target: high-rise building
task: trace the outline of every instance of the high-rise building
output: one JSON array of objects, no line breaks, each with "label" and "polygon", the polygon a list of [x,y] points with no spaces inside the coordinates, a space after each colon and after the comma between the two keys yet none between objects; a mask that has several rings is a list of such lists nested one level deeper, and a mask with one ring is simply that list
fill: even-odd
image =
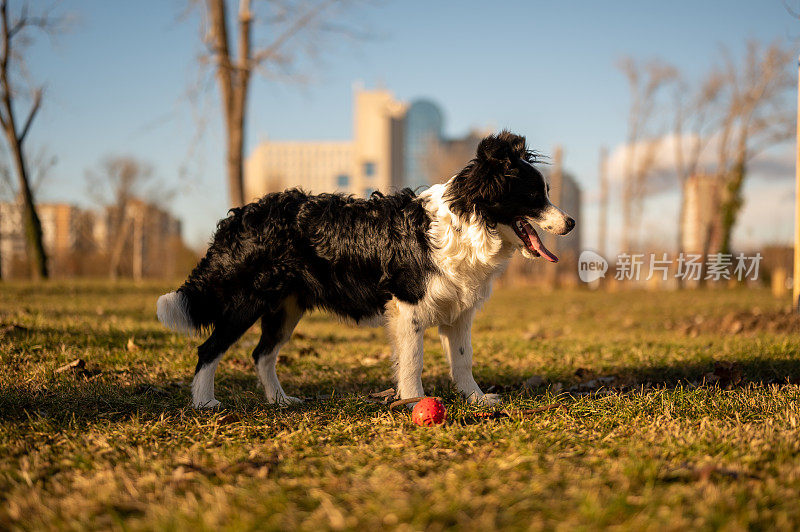
[{"label": "high-rise building", "polygon": [[436,104],[428,100],[417,100],[408,105],[395,99],[388,90],[367,90],[356,88],[353,95],[353,139],[349,141],[262,141],[252,152],[245,162],[245,194],[248,202],[267,194],[296,186],[315,193],[336,191],[367,197],[374,191],[388,191],[408,187],[418,191],[432,184],[448,179],[473,157],[478,143],[485,132],[473,131],[462,138],[448,139],[443,136],[443,114]]},{"label": "high-rise building", "polygon": [[408,109],[405,119],[405,170],[404,185],[415,190],[426,187],[443,176],[431,176],[435,170],[434,164],[443,141],[443,118],[442,113],[437,105],[431,101],[422,99],[412,102]]},{"label": "high-rise building", "polygon": [[260,143],[247,159],[245,166],[245,193],[247,201],[252,201],[267,193],[297,187],[316,193],[338,191],[365,197],[377,190],[385,191],[403,186],[403,127],[406,105],[396,100],[389,91],[355,89],[354,94],[354,137],[352,141],[265,141]]}]

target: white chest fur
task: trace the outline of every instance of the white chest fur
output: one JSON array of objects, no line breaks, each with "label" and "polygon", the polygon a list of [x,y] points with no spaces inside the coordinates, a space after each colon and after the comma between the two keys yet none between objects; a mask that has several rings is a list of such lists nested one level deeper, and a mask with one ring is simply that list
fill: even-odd
[{"label": "white chest fur", "polygon": [[497,231],[488,228],[473,215],[468,221],[452,213],[443,197],[447,184],[440,184],[430,188],[421,195],[432,221],[428,236],[433,247],[433,260],[440,272],[429,279],[425,298],[416,305],[414,316],[426,325],[450,324],[463,312],[481,304],[490,294],[493,281],[505,268],[515,248],[509,243],[503,240]]}]

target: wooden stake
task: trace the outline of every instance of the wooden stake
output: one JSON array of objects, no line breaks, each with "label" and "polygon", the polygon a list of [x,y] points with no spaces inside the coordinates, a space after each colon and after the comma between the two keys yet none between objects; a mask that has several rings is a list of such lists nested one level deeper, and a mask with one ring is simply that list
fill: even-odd
[{"label": "wooden stake", "polygon": [[796,145],[796,170],[795,207],[795,232],[794,255],[793,290],[793,297],[792,304],[795,311],[800,313],[800,57],[798,60],[798,112]]},{"label": "wooden stake", "polygon": [[602,147],[600,152],[599,171],[599,185],[600,189],[599,208],[598,241],[598,253],[605,258],[606,255],[606,243],[607,239],[606,232],[608,197],[608,187],[607,164],[608,153],[606,147]]},{"label": "wooden stake", "polygon": [[[563,208],[563,199],[564,195],[563,186],[563,150],[561,145],[555,145],[553,153],[553,165],[550,177],[551,192],[550,199],[556,205]],[[559,283],[558,268],[549,263],[546,268],[547,276],[547,284],[550,289],[558,288]],[[558,256],[559,254],[559,242],[557,238],[550,238],[548,245],[553,253]]]}]

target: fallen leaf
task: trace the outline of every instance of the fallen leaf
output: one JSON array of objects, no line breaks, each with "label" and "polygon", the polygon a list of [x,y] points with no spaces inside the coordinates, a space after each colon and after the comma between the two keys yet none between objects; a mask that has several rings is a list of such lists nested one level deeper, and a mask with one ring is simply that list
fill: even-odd
[{"label": "fallen leaf", "polygon": [[54,373],[60,373],[72,370],[77,370],[84,369],[86,365],[85,361],[82,359],[76,359],[56,369]]}]

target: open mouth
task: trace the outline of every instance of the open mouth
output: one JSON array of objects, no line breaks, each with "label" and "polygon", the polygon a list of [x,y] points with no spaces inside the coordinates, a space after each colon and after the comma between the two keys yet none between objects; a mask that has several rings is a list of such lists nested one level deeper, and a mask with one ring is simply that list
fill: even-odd
[{"label": "open mouth", "polygon": [[513,228],[518,236],[523,242],[528,250],[535,256],[541,256],[554,263],[558,262],[558,258],[544,246],[535,229],[522,217],[519,217],[514,220]]}]

